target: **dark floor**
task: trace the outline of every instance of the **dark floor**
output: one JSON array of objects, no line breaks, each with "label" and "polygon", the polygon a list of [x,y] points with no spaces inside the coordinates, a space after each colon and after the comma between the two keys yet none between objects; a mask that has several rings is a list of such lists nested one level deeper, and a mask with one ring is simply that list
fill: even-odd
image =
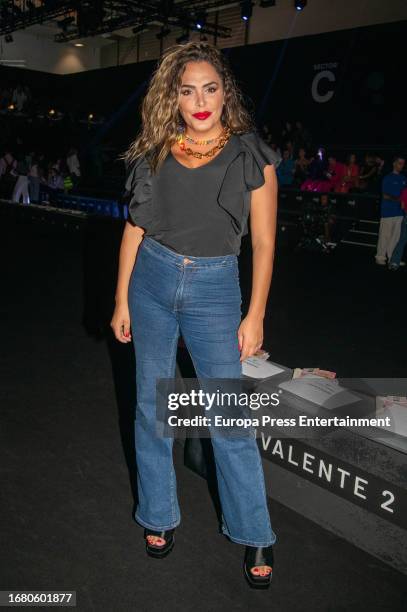
[{"label": "dark floor", "polygon": [[[118,238],[105,226],[84,233],[59,232],[43,226],[16,224],[9,220],[1,227],[3,294],[1,312],[2,427],[0,433],[2,483],[1,528],[2,534],[0,590],[76,590],[79,611],[186,610],[244,610],[271,609],[277,612],[315,611],[406,610],[407,577],[274,501],[270,503],[271,516],[278,539],[273,587],[265,592],[250,591],[241,574],[242,547],[231,543],[218,534],[216,514],[204,480],[184,467],[181,448],[176,445],[178,485],[183,522],[177,533],[176,547],[167,561],[157,561],[145,555],[141,529],[132,519],[133,495],[128,465],[132,465],[132,405],[134,397],[132,349],[102,336],[110,309]],[[391,273],[372,264],[372,252],[339,250],[331,258],[279,248],[264,342],[274,360],[289,366],[316,366],[335,370],[342,376],[405,376],[405,298],[402,294],[407,278],[405,270]],[[242,262],[242,287],[247,286]]]}]

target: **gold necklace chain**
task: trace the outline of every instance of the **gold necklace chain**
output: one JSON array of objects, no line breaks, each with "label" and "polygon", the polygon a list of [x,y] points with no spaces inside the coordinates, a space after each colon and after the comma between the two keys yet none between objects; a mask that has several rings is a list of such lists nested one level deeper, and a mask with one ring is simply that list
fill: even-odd
[{"label": "gold necklace chain", "polygon": [[202,145],[207,145],[212,143],[219,139],[222,135],[223,133],[223,129],[220,134],[216,137],[210,139],[204,140],[206,139],[199,140],[195,140],[191,137],[188,134],[184,133],[185,139],[187,141],[191,143],[191,144]]},{"label": "gold necklace chain", "polygon": [[231,135],[231,131],[229,127],[225,127],[222,134],[219,139],[219,143],[212,148],[208,151],[204,153],[196,151],[193,151],[190,147],[186,147],[185,140],[182,133],[177,137],[177,141],[180,148],[188,155],[201,159],[204,157],[213,157],[217,151],[223,148],[229,139]]}]

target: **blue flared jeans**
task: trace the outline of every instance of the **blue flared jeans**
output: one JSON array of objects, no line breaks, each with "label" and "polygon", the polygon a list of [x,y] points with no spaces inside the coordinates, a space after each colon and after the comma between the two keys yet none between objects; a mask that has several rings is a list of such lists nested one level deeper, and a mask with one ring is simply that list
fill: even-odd
[{"label": "blue flared jeans", "polygon": [[[137,397],[135,425],[138,501],[134,518],[142,526],[159,531],[177,527],[180,522],[176,477],[173,462],[173,438],[160,436],[156,432],[156,382],[158,378],[175,378],[177,345],[180,333],[190,354],[198,378],[242,378],[237,332],[241,319],[241,296],[237,255],[198,257],[180,254],[145,235],[138,250],[129,285],[129,301],[132,335],[135,350]],[[212,436],[218,488],[222,511],[222,532],[236,543],[252,546],[268,546],[275,543],[276,537],[272,529],[268,509],[261,455],[255,438],[251,436],[233,438]]]}]

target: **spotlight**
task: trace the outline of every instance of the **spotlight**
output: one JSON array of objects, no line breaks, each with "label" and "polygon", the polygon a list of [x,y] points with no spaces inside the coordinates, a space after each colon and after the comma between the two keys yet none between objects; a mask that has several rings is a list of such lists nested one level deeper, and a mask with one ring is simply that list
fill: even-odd
[{"label": "spotlight", "polygon": [[84,47],[84,45],[85,44],[81,43],[77,42],[79,43],[74,43],[74,46],[77,47]]},{"label": "spotlight", "polygon": [[195,25],[198,30],[200,30],[205,26],[206,20],[206,14],[203,12],[199,13],[198,13],[196,20],[196,24]]},{"label": "spotlight", "polygon": [[248,21],[251,18],[252,14],[252,7],[253,5],[251,1],[246,1],[242,3],[241,10],[241,17],[244,21]]},{"label": "spotlight", "polygon": [[8,43],[12,43],[13,41],[13,36],[10,34],[6,34],[5,37],[5,42]]},{"label": "spotlight", "polygon": [[51,108],[49,111],[49,115],[51,116],[55,115],[55,110]]},{"label": "spotlight", "polygon": [[7,108],[11,111],[15,109],[15,108],[14,104],[9,104]]},{"label": "spotlight", "polygon": [[91,112],[88,116],[88,120],[91,121],[94,117],[94,116]]},{"label": "spotlight", "polygon": [[294,5],[296,10],[298,11],[302,11],[307,5],[307,0],[294,0]]}]

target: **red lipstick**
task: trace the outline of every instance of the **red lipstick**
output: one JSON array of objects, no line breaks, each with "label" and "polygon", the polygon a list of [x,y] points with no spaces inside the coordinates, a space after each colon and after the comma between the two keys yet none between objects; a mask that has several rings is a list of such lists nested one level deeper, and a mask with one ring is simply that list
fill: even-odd
[{"label": "red lipstick", "polygon": [[212,113],[210,112],[200,112],[193,114],[194,117],[200,120],[203,120],[209,117]]}]

